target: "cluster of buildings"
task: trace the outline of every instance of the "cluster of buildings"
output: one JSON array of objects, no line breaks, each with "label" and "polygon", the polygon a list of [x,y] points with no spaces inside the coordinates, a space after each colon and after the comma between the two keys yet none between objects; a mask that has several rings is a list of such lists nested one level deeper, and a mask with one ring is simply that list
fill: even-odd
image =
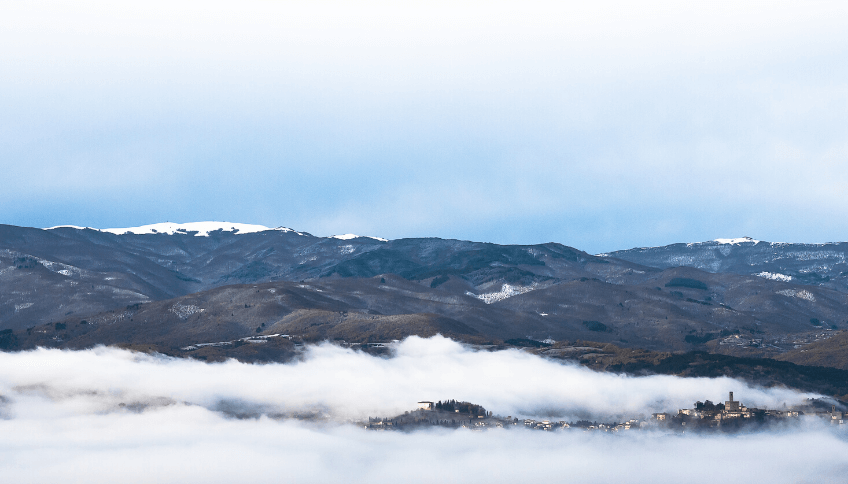
[{"label": "cluster of buildings", "polygon": [[566,429],[596,430],[600,431],[615,432],[640,428],[641,422],[635,419],[620,423],[609,424],[585,421],[572,422],[544,420],[538,421],[531,419],[520,420],[511,416],[503,417],[494,415],[481,407],[467,402],[440,402],[422,401],[417,403],[417,409],[391,418],[368,418],[368,422],[363,422],[364,428],[371,430],[410,430],[422,427],[435,427],[464,428],[478,431],[493,428],[524,428],[532,430],[550,431]]},{"label": "cluster of buildings", "polygon": [[584,421],[571,422],[561,421],[553,422],[548,420],[538,421],[530,419],[524,419],[524,427],[534,430],[550,431],[565,429],[580,429],[586,431],[594,431],[615,432],[639,429],[641,426],[641,422],[635,418],[622,423],[603,423]]},{"label": "cluster of buildings", "polygon": [[836,406],[831,406],[829,411],[822,409],[820,401],[803,407],[778,410],[751,408],[734,399],[731,391],[728,400],[723,403],[714,404],[708,400],[696,403],[694,408],[678,410],[677,414],[663,413],[654,413],[648,421],[632,419],[619,423],[600,423],[583,420],[575,422],[523,419],[495,416],[478,405],[453,401],[435,404],[429,401],[417,402],[418,409],[390,418],[369,418],[364,427],[371,430],[401,430],[435,426],[476,430],[484,430],[488,428],[524,428],[532,430],[551,431],[566,429],[578,429],[586,431],[618,432],[650,428],[663,428],[682,431],[715,429],[730,430],[771,423],[807,415],[818,416],[835,425],[848,423],[848,412],[837,411]]},{"label": "cluster of buildings", "polygon": [[391,418],[369,418],[364,427],[370,430],[409,430],[421,427],[433,427],[466,428],[473,430],[484,430],[488,428],[501,428],[509,426],[517,426],[520,422],[510,416],[506,417],[495,416],[480,406],[466,402],[440,402],[422,401],[417,403],[417,409]]},{"label": "cluster of buildings", "polygon": [[708,401],[703,403],[697,402],[695,408],[685,409],[680,409],[676,415],[665,413],[652,413],[652,424],[673,428],[678,427],[700,428],[709,427],[715,428],[722,427],[737,427],[758,424],[767,424],[786,419],[797,418],[803,415],[817,416],[826,420],[835,425],[844,424],[848,418],[848,413],[837,410],[833,404],[828,412],[812,405],[801,408],[788,408],[781,410],[750,408],[734,399],[733,392],[729,392],[729,399],[723,403],[715,404]]}]

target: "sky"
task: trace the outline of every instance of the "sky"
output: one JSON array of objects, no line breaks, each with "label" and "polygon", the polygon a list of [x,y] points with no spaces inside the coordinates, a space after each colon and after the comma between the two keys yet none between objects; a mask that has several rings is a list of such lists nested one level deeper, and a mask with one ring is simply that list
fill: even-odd
[{"label": "sky", "polygon": [[68,224],[101,228],[212,220],[288,227],[318,235],[353,233],[390,238],[431,236],[503,243],[558,242],[591,252],[746,236],[768,241],[819,242],[848,240],[848,35],[848,5],[843,2],[271,2],[5,2],[0,8],[0,164],[5,183],[0,191],[0,223],[38,227]]},{"label": "sky", "polygon": [[[575,364],[564,364],[515,350],[493,352],[473,350],[442,337],[409,338],[394,345],[392,357],[378,357],[328,344],[307,347],[302,359],[285,364],[208,363],[101,347],[79,351],[41,349],[0,355],[0,473],[11,482],[333,482],[439,482],[504,483],[550,480],[551,476],[567,476],[578,482],[673,482],[712,483],[724,481],[790,483],[842,483],[848,467],[848,437],[843,426],[830,426],[813,416],[765,431],[746,433],[669,433],[647,429],[611,433],[574,431],[542,432],[517,428],[476,432],[448,429],[408,432],[371,432],[356,425],[369,417],[390,417],[416,408],[416,401],[455,399],[481,404],[496,415],[572,421],[579,418],[608,422],[649,418],[651,413],[691,407],[695,401],[723,401],[730,390],[745,405],[771,409],[803,402],[811,396],[784,388],[761,388],[728,378],[683,378],[672,376],[627,376],[596,372]],[[314,423],[267,416],[314,411],[330,418]],[[248,416],[234,419],[227,411]]]}]

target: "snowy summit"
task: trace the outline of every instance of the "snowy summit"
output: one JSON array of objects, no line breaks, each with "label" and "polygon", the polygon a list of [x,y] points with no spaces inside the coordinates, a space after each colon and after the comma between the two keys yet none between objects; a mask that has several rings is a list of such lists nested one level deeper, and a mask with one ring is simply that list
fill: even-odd
[{"label": "snowy summit", "polygon": [[[175,223],[168,222],[152,224],[135,227],[99,229],[90,227],[83,227],[71,225],[63,225],[46,228],[43,230],[51,230],[65,228],[70,228],[80,230],[94,230],[118,235],[129,234],[142,235],[151,234],[184,235],[193,234],[200,237],[208,237],[211,232],[220,231],[237,234],[244,234],[271,231],[291,232],[300,235],[309,235],[284,227],[271,228],[261,225],[225,222],[203,221],[205,222]],[[389,241],[383,238],[370,236],[362,236],[354,234],[341,234],[328,237],[343,240],[349,240],[363,237],[383,242]]]},{"label": "snowy summit", "polygon": [[745,243],[749,243],[756,244],[761,241],[745,236],[747,237],[724,239],[715,239],[712,241],[721,244],[726,244],[733,245]]},{"label": "snowy summit", "polygon": [[369,238],[383,242],[387,242],[388,240],[383,238],[370,236],[362,236],[354,234],[344,234],[340,235],[333,235],[329,237],[342,240],[349,240],[362,237]]},{"label": "snowy summit", "polygon": [[283,227],[271,228],[259,225],[237,223],[205,221],[207,222],[174,223],[169,222],[145,225],[137,227],[98,229],[87,227],[79,227],[70,225],[51,227],[45,230],[64,228],[88,229],[120,235],[127,234],[141,235],[146,234],[189,234],[194,233],[195,236],[208,237],[210,233],[220,230],[226,232],[241,234],[253,233],[273,230],[287,232],[293,232],[299,235],[305,235],[291,229]]}]

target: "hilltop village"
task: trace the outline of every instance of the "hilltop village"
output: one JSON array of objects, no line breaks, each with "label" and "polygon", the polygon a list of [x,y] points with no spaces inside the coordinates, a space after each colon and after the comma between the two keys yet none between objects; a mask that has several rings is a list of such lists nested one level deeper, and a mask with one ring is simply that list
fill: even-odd
[{"label": "hilltop village", "polygon": [[417,409],[394,417],[370,417],[362,424],[367,430],[394,431],[406,431],[429,427],[462,428],[479,431],[495,428],[524,428],[533,430],[550,431],[568,429],[591,431],[616,432],[646,429],[662,429],[674,431],[717,431],[730,432],[742,430],[753,430],[796,420],[804,416],[817,417],[833,425],[843,425],[848,419],[848,413],[837,410],[836,405],[828,405],[821,400],[811,399],[805,405],[777,410],[748,407],[735,399],[731,391],[727,401],[715,404],[709,400],[696,402],[693,408],[680,409],[675,413],[654,413],[648,418],[627,420],[623,422],[603,423],[585,420],[567,422],[563,421],[521,419],[511,416],[497,416],[480,405],[452,400],[434,402],[428,401],[417,402]]},{"label": "hilltop village", "polygon": [[734,398],[733,392],[729,392],[729,397],[727,401],[715,404],[708,400],[704,402],[697,401],[693,408],[678,410],[677,414],[661,413],[653,413],[650,420],[655,426],[680,430],[695,430],[718,429],[725,430],[744,429],[776,423],[789,419],[798,418],[803,415],[813,415],[828,419],[833,424],[843,424],[844,413],[836,411],[836,406],[832,405],[829,413],[813,404],[808,405],[802,408],[787,408],[780,410],[749,408]]}]

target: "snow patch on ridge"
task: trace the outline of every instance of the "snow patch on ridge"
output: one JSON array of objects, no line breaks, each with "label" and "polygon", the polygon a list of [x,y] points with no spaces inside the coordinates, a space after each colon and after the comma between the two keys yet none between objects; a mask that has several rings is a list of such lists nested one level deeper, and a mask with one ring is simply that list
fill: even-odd
[{"label": "snow patch on ridge", "polygon": [[178,316],[180,319],[184,320],[196,313],[201,313],[206,310],[195,305],[183,305],[178,303],[173,305],[170,309],[168,310]]},{"label": "snow patch on ridge", "polygon": [[791,276],[778,273],[773,273],[764,271],[756,274],[756,276],[768,279],[777,281],[788,282],[792,280]]},{"label": "snow patch on ridge", "polygon": [[357,238],[368,238],[384,242],[387,242],[388,240],[383,238],[370,236],[362,236],[354,234],[344,234],[340,235],[333,235],[328,238],[333,238],[343,240],[349,240]]},{"label": "snow patch on ridge", "polygon": [[19,304],[15,304],[14,309],[15,313],[19,313],[18,312],[23,309],[26,309],[33,306],[35,304],[31,302],[26,302],[28,303]]}]

